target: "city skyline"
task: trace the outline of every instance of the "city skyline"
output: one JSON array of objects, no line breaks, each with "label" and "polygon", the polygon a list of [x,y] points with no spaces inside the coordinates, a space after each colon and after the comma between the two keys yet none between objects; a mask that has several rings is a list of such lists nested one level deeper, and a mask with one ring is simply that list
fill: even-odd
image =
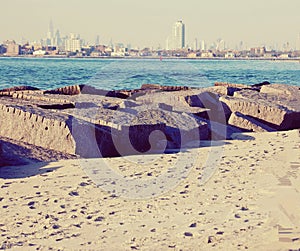
[{"label": "city skyline", "polygon": [[155,0],[147,5],[135,0],[122,1],[114,0],[103,3],[93,0],[88,0],[83,4],[77,0],[67,1],[29,0],[25,2],[18,0],[12,0],[5,3],[3,9],[5,9],[0,17],[0,41],[8,39],[35,41],[46,36],[45,32],[49,25],[49,20],[53,20],[54,26],[60,30],[62,34],[76,33],[93,45],[98,35],[101,44],[108,44],[111,40],[115,43],[131,44],[136,47],[165,47],[165,42],[170,33],[173,24],[178,20],[183,20],[186,26],[186,44],[192,47],[196,38],[199,42],[203,40],[210,44],[219,39],[226,41],[228,47],[234,47],[242,41],[250,46],[273,45],[280,45],[289,42],[290,46],[295,48],[297,43],[297,37],[300,32],[300,17],[297,12],[300,7],[300,1],[290,0],[288,5],[283,1],[272,2],[268,0],[263,2],[256,0],[241,5],[240,1],[234,0],[223,2],[214,3],[192,0],[183,2],[166,0],[162,2]]}]

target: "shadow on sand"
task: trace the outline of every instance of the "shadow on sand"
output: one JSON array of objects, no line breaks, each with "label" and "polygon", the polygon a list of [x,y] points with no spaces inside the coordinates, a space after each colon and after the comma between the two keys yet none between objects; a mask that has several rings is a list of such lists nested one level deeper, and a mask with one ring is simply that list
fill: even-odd
[{"label": "shadow on sand", "polygon": [[53,166],[55,167],[43,168],[49,164],[49,162],[39,162],[37,163],[31,163],[26,165],[14,166],[4,166],[0,167],[0,178],[5,179],[20,179],[38,175],[40,175],[54,171],[63,166]]}]

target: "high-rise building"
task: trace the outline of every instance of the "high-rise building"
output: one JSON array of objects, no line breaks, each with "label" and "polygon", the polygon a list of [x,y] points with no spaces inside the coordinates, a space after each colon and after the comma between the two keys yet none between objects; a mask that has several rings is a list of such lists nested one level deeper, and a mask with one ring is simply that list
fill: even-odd
[{"label": "high-rise building", "polygon": [[45,43],[45,45],[49,46],[53,45],[52,42],[54,36],[54,32],[53,23],[51,19],[49,25],[48,29],[47,36]]},{"label": "high-rise building", "polygon": [[225,49],[225,41],[221,38],[219,38],[218,40],[217,38],[216,45],[215,49],[218,51],[224,51]]},{"label": "high-rise building", "polygon": [[184,25],[182,21],[177,21],[173,26],[172,31],[172,35],[167,40],[167,49],[183,49],[185,46],[185,23]]},{"label": "high-rise building", "polygon": [[71,33],[68,39],[65,40],[65,50],[69,52],[80,52],[82,47],[82,40],[81,40],[79,35]]},{"label": "high-rise building", "polygon": [[193,48],[193,50],[197,51],[198,49],[198,40],[199,39],[195,38]]},{"label": "high-rise building", "polygon": [[6,47],[6,55],[9,56],[16,56],[20,54],[20,45],[16,44],[17,43],[13,40],[14,41],[5,41],[4,44]]},{"label": "high-rise building", "polygon": [[297,39],[297,43],[296,48],[299,52],[300,50],[300,33],[299,32]]},{"label": "high-rise building", "polygon": [[202,40],[200,45],[200,49],[201,51],[205,51],[206,49],[206,44],[204,40]]},{"label": "high-rise building", "polygon": [[51,45],[56,46],[58,48],[62,46],[62,41],[59,30],[57,30],[54,37],[51,39]]},{"label": "high-rise building", "polygon": [[98,34],[95,40],[95,45],[100,45],[100,36]]},{"label": "high-rise building", "polygon": [[182,21],[178,21],[174,24],[173,28],[173,32],[172,34],[174,45],[174,49],[181,49],[185,47],[185,26]]}]

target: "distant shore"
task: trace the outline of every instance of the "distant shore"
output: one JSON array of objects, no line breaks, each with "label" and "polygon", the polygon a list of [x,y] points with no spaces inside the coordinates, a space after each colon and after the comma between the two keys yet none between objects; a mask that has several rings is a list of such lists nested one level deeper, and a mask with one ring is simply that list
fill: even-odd
[{"label": "distant shore", "polygon": [[53,56],[49,55],[41,56],[26,55],[12,56],[8,56],[0,55],[0,58],[22,58],[43,59],[97,59],[112,59],[117,60],[115,59],[124,60],[128,59],[137,60],[191,60],[198,60],[227,61],[280,61],[299,62],[300,64],[300,57],[296,58],[276,58],[254,57],[247,58],[243,57],[229,58],[219,57],[194,57],[196,58],[190,57],[155,57],[151,56],[143,57],[138,57],[130,56],[122,57],[100,56],[96,57],[90,56],[69,56],[61,55],[63,56],[57,55]]}]

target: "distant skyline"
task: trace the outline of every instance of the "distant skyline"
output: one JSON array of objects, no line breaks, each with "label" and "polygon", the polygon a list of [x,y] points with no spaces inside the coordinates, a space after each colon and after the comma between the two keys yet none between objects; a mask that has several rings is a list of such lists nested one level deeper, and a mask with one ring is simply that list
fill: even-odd
[{"label": "distant skyline", "polygon": [[58,28],[63,35],[67,35],[72,32],[80,34],[87,42],[94,43],[98,35],[101,44],[108,44],[111,40],[116,43],[130,44],[134,47],[164,47],[173,25],[177,20],[183,20],[186,26],[186,44],[193,46],[195,38],[211,43],[220,38],[226,41],[227,45],[233,47],[242,41],[249,46],[274,45],[281,46],[288,41],[291,47],[295,47],[300,29],[300,0],[279,1],[273,0],[253,0],[249,1],[227,0],[212,1],[190,0],[183,1],[159,0],[146,1],[140,0],[112,0],[108,1],[90,0],[81,1],[77,0],[66,0],[62,1],[56,0],[10,0],[2,3],[1,7],[2,11],[0,17],[0,42],[6,39],[13,39],[17,41],[25,40],[32,41],[46,37],[50,20],[53,21],[54,29]]}]

